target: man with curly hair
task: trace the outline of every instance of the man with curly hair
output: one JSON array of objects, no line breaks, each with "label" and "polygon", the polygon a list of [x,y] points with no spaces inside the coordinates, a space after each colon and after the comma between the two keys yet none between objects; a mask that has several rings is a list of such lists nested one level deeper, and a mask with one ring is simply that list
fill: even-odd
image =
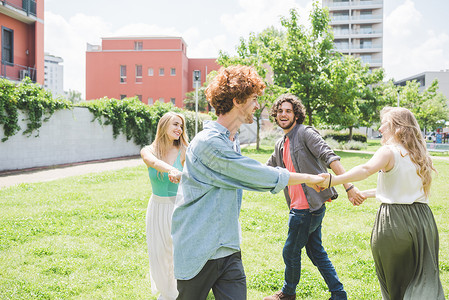
[{"label": "man with curly hair", "polygon": [[215,109],[218,117],[217,122],[207,122],[204,126],[204,130],[197,134],[187,149],[184,169],[179,187],[172,220],[172,231],[174,250],[174,270],[179,295],[177,299],[186,300],[204,300],[212,288],[216,300],[229,299],[242,300],[246,299],[246,279],[241,258],[240,247],[241,231],[238,218],[241,206],[243,189],[276,193],[292,184],[321,182],[320,176],[295,173],[289,173],[286,169],[267,166],[240,154],[240,146],[237,132],[241,124],[252,124],[254,111],[259,108],[257,97],[262,94],[265,84],[253,67],[245,66],[233,66],[221,69],[206,90],[207,99]]},{"label": "man with curly hair", "polygon": [[[289,228],[287,239],[284,246],[283,255],[285,266],[283,289],[271,296],[265,297],[264,300],[292,300],[296,298],[296,288],[300,280],[301,264],[301,250],[305,247],[307,253],[313,264],[317,267],[325,281],[331,293],[331,299],[347,299],[347,295],[327,254],[322,245],[321,234],[321,224],[325,214],[326,207],[324,203],[338,197],[336,190],[332,188],[319,192],[304,185],[287,186],[284,190],[285,197],[290,211],[288,224]],[[340,162],[340,157],[335,154],[314,128],[302,124],[305,118],[305,109],[301,101],[295,96],[291,94],[283,94],[277,98],[272,107],[271,114],[278,126],[282,128],[285,136],[276,142],[275,150],[266,165],[286,168],[291,172],[304,172],[312,174],[326,173],[328,168],[332,169],[336,175],[346,172]],[[351,184],[344,184],[349,200],[355,205],[360,205],[364,200],[364,196]]]}]

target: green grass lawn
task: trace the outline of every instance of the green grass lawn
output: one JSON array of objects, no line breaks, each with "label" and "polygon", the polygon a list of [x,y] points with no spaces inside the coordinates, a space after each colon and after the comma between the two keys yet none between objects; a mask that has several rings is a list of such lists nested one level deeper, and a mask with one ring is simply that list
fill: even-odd
[{"label": "green grass lawn", "polygon": [[[150,292],[145,235],[145,211],[151,190],[146,170],[143,164],[139,167],[68,178],[45,183],[23,184],[13,187],[0,189],[0,299],[157,299]],[[347,199],[341,186],[337,188],[342,196],[328,205],[323,225],[323,236],[324,244],[351,299],[381,299],[369,245],[370,232],[379,205],[375,199],[368,200],[363,206],[353,207]],[[248,286],[248,299],[260,299],[282,287],[283,273],[282,248],[286,237],[288,212],[282,192],[276,195],[268,193],[245,192],[241,216],[243,236],[242,251]],[[449,195],[447,191],[449,179],[449,161],[434,161],[439,173],[435,178],[432,190],[431,205],[440,231],[440,268],[445,294],[449,296],[449,219],[445,213],[449,208]],[[302,275],[297,294],[300,299],[328,299],[329,294],[319,273],[304,253]],[[370,155],[355,153],[338,152],[344,165],[348,169],[369,159]],[[267,147],[258,152],[252,149],[244,150],[246,154],[262,162],[266,161],[273,149]],[[361,189],[375,187],[376,175],[356,185]]]}]

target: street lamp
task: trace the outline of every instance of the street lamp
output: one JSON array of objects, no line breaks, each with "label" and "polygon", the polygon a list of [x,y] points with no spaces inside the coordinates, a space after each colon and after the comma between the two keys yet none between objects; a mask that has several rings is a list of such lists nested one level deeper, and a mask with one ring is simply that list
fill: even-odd
[{"label": "street lamp", "polygon": [[198,88],[200,81],[200,71],[198,70],[194,70],[194,74],[195,92],[195,135],[197,134],[198,130]]}]

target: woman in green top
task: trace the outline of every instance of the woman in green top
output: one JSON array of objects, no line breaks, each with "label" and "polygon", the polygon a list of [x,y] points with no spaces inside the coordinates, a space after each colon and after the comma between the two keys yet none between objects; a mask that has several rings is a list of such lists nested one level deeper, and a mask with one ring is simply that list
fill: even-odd
[{"label": "woman in green top", "polygon": [[188,144],[188,139],[185,130],[185,120],[182,115],[172,112],[168,112],[161,117],[158,124],[156,137],[152,144],[141,149],[141,156],[143,160],[148,167],[149,176],[153,192],[148,205],[146,217],[146,226],[147,240],[149,255],[151,286],[153,293],[160,293],[159,300],[175,300],[178,294],[173,268],[173,250],[171,234],[171,222],[173,210],[177,192],[179,175],[182,170],[185,159],[185,154]]}]

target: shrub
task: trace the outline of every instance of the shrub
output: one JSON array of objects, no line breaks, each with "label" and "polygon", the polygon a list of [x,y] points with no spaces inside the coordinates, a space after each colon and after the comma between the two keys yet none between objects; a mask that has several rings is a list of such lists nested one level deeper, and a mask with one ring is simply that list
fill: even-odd
[{"label": "shrub", "polygon": [[[331,138],[339,142],[340,143],[349,141],[349,134],[347,133],[331,133],[324,136],[324,139]],[[357,141],[364,143],[368,142],[367,141],[367,139],[366,135],[355,133],[352,136],[352,140]]]},{"label": "shrub", "polygon": [[331,138],[327,138],[326,137],[325,142],[328,144],[330,148],[334,150],[337,149],[342,149],[342,145],[337,141]]},{"label": "shrub", "polygon": [[54,99],[50,93],[38,85],[33,83],[29,78],[25,78],[22,82],[17,85],[6,79],[0,79],[0,122],[3,126],[5,136],[2,140],[3,143],[11,136],[15,135],[21,129],[18,123],[18,109],[25,114],[26,128],[23,133],[29,136],[36,131],[36,136],[39,136],[39,129],[42,125],[42,123],[48,121],[56,110],[72,108],[71,102],[58,98]]},{"label": "shrub", "polygon": [[343,149],[346,150],[360,150],[365,149],[367,148],[366,144],[358,141],[355,141],[351,140],[343,145]]},{"label": "shrub", "polygon": [[[172,111],[180,113],[184,115],[186,120],[186,129],[190,140],[195,136],[195,113],[184,110],[174,106],[171,102],[166,103],[158,102],[151,106],[146,105],[139,101],[137,97],[120,100],[104,98],[78,104],[78,106],[86,107],[95,115],[92,121],[96,120],[101,124],[112,125],[114,138],[121,133],[125,134],[127,140],[133,139],[134,143],[142,147],[151,143],[155,137],[159,120],[167,112]],[[198,131],[201,131],[203,127],[203,121],[211,118],[206,114],[199,114],[198,123]]]}]

